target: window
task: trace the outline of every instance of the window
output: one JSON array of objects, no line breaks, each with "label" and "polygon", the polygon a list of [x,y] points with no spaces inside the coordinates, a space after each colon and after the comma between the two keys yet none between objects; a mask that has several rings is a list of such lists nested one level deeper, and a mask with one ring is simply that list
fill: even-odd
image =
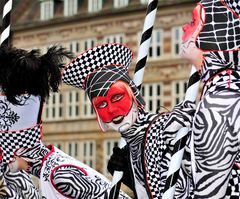
[{"label": "window", "polygon": [[74,141],[72,142],[67,142],[67,154],[74,158],[78,159],[79,155],[79,150],[80,152],[79,147],[79,142],[74,142]]},{"label": "window", "polygon": [[123,43],[124,42],[123,39],[123,35],[121,34],[116,34],[112,35],[109,35],[104,37],[105,44],[106,43]]},{"label": "window", "polygon": [[47,101],[46,102],[44,114],[45,118],[47,121],[58,120],[63,118],[63,94],[61,93],[51,93],[51,95]]},{"label": "window", "polygon": [[96,43],[96,38],[87,38],[87,39],[79,41],[76,40],[70,41],[67,43],[66,42],[66,47],[69,47],[69,50],[75,54],[76,55],[77,55],[81,52],[85,51],[94,47]]},{"label": "window", "polygon": [[147,4],[148,2],[148,0],[140,0],[142,4]]},{"label": "window", "polygon": [[81,91],[82,105],[81,110],[83,111],[82,113],[82,117],[80,118],[93,118],[95,116],[93,108],[91,103],[87,95],[84,91]]},{"label": "window", "polygon": [[96,39],[92,38],[88,38],[90,39],[86,39],[84,42],[84,51],[88,50],[89,49],[94,47],[96,42]]},{"label": "window", "polygon": [[157,109],[160,108],[163,102],[163,94],[162,87],[161,83],[154,83],[148,84],[150,83],[145,83],[142,87],[141,93],[145,100],[146,104],[146,110],[152,112],[156,112]]},{"label": "window", "polygon": [[81,161],[89,166],[93,168],[95,168],[96,162],[95,156],[97,155],[95,153],[96,149],[96,145],[95,141],[83,141],[85,142],[81,142],[80,148],[79,152],[81,152],[79,157],[80,161]]},{"label": "window", "polygon": [[[156,29],[158,30],[153,30],[151,39],[150,44],[148,56],[149,59],[160,58],[158,57],[162,56],[163,52],[163,31],[160,29]],[[141,33],[137,34],[139,35],[139,43],[140,45],[141,37]]]},{"label": "window", "polygon": [[108,175],[110,176],[108,172],[107,167],[108,162],[110,157],[111,156],[113,151],[112,151],[115,146],[119,146],[118,145],[119,140],[105,140],[104,143],[104,147],[103,145],[104,149],[103,148],[104,152],[104,155],[103,153],[104,157],[103,169],[103,173],[105,176],[109,176]]},{"label": "window", "polygon": [[93,12],[97,12],[101,10],[102,10],[102,2],[103,4],[102,0],[88,0],[88,10],[91,14]]},{"label": "window", "polygon": [[182,28],[180,27],[173,27],[172,32],[172,54],[175,56],[180,54],[180,48],[182,40],[182,33],[183,35]]},{"label": "window", "polygon": [[78,8],[78,0],[64,0],[64,16],[72,16],[76,14],[77,14]]},{"label": "window", "polygon": [[72,41],[71,43],[70,41],[69,47],[70,51],[76,54],[78,54],[80,51],[80,45],[78,41]]},{"label": "window", "polygon": [[53,143],[52,144],[52,145],[63,151],[64,151],[64,143],[62,142],[55,142]]},{"label": "window", "polygon": [[41,1],[40,10],[41,8],[40,13],[40,19],[43,20],[48,20],[52,18],[53,18],[54,10],[54,4],[53,0],[43,0]]},{"label": "window", "polygon": [[130,0],[114,0],[114,8],[118,8],[125,7],[128,5],[129,1]]},{"label": "window", "polygon": [[80,114],[80,94],[78,90],[72,90],[67,92],[66,93],[66,109],[67,113],[66,115],[67,119],[75,119],[79,118]]},{"label": "window", "polygon": [[180,81],[173,81],[172,84],[172,93],[173,91],[172,96],[173,96],[172,99],[172,106],[176,105],[177,104],[183,100],[184,100],[185,95],[187,88],[187,80],[184,80]]}]

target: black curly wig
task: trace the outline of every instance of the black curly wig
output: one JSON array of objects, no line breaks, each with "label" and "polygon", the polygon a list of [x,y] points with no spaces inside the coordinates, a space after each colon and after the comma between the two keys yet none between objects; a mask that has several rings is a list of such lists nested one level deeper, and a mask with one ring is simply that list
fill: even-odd
[{"label": "black curly wig", "polygon": [[50,95],[50,91],[57,92],[59,86],[61,82],[61,70],[64,66],[63,62],[65,58],[72,59],[72,54],[64,48],[60,47],[54,46],[48,49],[47,53],[41,55],[39,50],[34,50],[28,51],[12,47],[0,46],[0,86],[3,92],[6,96],[9,101],[14,104],[20,104],[16,97],[26,93],[31,95],[40,96],[43,100]]}]

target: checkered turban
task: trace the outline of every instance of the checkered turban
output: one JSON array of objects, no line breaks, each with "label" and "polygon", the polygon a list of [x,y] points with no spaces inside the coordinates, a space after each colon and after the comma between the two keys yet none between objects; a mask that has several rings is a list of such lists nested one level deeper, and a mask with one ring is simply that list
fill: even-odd
[{"label": "checkered turban", "polygon": [[128,68],[130,64],[133,57],[132,51],[127,47],[121,44],[114,43],[102,44],[104,45],[97,46],[85,52],[69,63],[66,67],[63,73],[63,82],[69,85],[84,89],[87,93],[91,101],[93,97],[106,95],[109,88],[115,81],[121,80],[129,84],[135,96],[139,106],[144,106],[144,101],[135,85],[131,79],[128,74]]},{"label": "checkered turban", "polygon": [[202,50],[211,51],[217,51],[236,50],[240,48],[240,0],[203,0],[199,3],[205,8],[205,22],[201,31],[196,41],[196,46]]},{"label": "checkered turban", "polygon": [[129,85],[132,90],[138,104],[142,107],[146,104],[145,103],[137,88],[134,83],[129,76],[127,71],[125,67],[112,65],[110,66],[104,67],[92,73],[89,77],[86,82],[86,91],[91,101],[93,97],[102,96],[106,96],[109,89],[112,84],[119,80],[121,80],[125,82]]}]

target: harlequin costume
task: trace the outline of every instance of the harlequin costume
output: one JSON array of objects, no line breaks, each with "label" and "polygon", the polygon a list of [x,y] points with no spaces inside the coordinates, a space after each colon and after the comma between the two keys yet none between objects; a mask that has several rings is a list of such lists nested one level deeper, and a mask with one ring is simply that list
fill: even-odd
[{"label": "harlequin costume", "polygon": [[[109,180],[100,173],[81,162],[77,160],[66,154],[57,148],[51,145],[46,146],[39,144],[34,146],[31,150],[22,148],[17,150],[16,153],[17,155],[27,159],[31,165],[29,169],[30,173],[36,176],[40,179],[40,186],[41,194],[42,198],[47,199],[60,199],[74,198],[90,199],[88,198],[97,199],[104,199],[108,198],[109,193],[111,185]],[[131,199],[128,195],[121,191],[120,192],[118,199]]]},{"label": "harlequin costume", "polygon": [[[147,113],[144,109],[144,101],[135,85],[129,76],[127,70],[131,62],[133,54],[129,48],[120,44],[105,44],[89,50],[79,56],[67,65],[63,74],[63,82],[67,84],[72,85],[85,90],[92,102],[96,99],[94,106],[101,129],[106,130],[108,127],[107,122],[112,115],[96,109],[99,107],[104,107],[104,104],[98,104],[98,99],[104,99],[109,103],[116,101],[122,96],[114,95],[115,90],[119,90],[120,93],[124,91],[124,86],[119,85],[112,89],[113,85],[118,81],[123,82],[129,86],[134,97],[136,104],[131,107],[131,103],[124,100],[124,105],[119,105],[121,110],[116,109],[114,114],[121,114],[120,111],[125,112],[126,107],[132,110],[137,118],[134,122],[132,126],[125,120],[126,125],[119,127],[122,136],[127,142],[129,149],[129,158],[128,162],[131,162],[131,176],[134,183],[136,198],[159,198],[162,193],[166,175],[167,165],[169,159],[169,155],[162,155],[166,149],[172,145],[173,137],[179,128],[190,125],[191,117],[190,113],[194,112],[193,108],[193,104],[187,102],[176,107],[172,113],[160,114],[155,114]],[[129,98],[128,92],[124,92],[124,96]],[[129,116],[130,123],[133,121],[132,116]],[[123,130],[129,125],[131,126],[128,130]],[[118,129],[118,124],[111,124]],[[163,130],[169,131],[163,135]],[[128,116],[127,114],[123,120],[124,121]],[[178,193],[184,195],[189,193],[182,193]],[[119,120],[117,116],[114,120]],[[170,124],[174,126],[170,129]]]},{"label": "harlequin costume", "polygon": [[58,91],[58,86],[61,80],[61,75],[62,59],[65,57],[69,57],[66,51],[62,48],[52,47],[43,55],[40,54],[39,50],[26,51],[26,50],[10,47],[0,46],[0,102],[0,138],[1,160],[1,182],[0,187],[4,190],[1,194],[1,198],[36,198],[40,198],[39,191],[35,186],[29,174],[23,171],[15,172],[17,162],[15,158],[15,153],[18,148],[31,148],[40,143],[41,143],[42,133],[42,124],[41,120],[42,108],[45,99],[49,94],[50,90],[54,91]]},{"label": "harlequin costume", "polygon": [[[93,48],[85,52],[69,63],[65,69],[63,75],[63,82],[68,84],[85,90],[91,101],[97,115],[97,119],[102,130],[112,127],[118,129],[122,137],[126,140],[128,149],[128,161],[131,167],[131,174],[127,177],[131,176],[136,197],[139,198],[161,198],[166,178],[171,151],[173,148],[174,138],[178,130],[185,126],[190,126],[192,116],[194,112],[193,104],[189,102],[185,102],[175,106],[172,112],[159,114],[148,113],[144,109],[144,101],[128,74],[127,70],[130,64],[132,56],[131,50],[126,46],[119,44],[104,44]],[[177,182],[175,198],[190,198],[194,196],[191,170],[191,166],[189,148],[187,148],[188,153],[185,154],[183,166],[180,171],[180,177]],[[129,99],[129,93],[131,93],[135,103],[133,103],[128,114],[125,113],[125,118],[130,119],[127,122],[123,117],[117,116],[110,121],[111,115],[122,112],[126,112],[124,109],[129,106],[129,102],[124,100],[124,108],[121,104],[117,107],[122,110],[113,109],[113,104],[125,98]],[[124,91],[124,86],[118,81],[130,85],[126,89],[131,88],[130,92]],[[122,126],[119,126],[122,120],[126,123]],[[111,106],[112,112],[105,109]],[[132,119],[136,116],[136,120]],[[117,90],[116,94],[113,93]]]},{"label": "harlequin costume", "polygon": [[[18,173],[9,172],[4,175],[2,183],[3,193],[2,195],[8,198],[32,198],[36,199],[41,197],[46,199],[75,198],[87,199],[92,198],[105,199],[108,195],[110,188],[110,183],[104,176],[81,162],[74,159],[53,146],[44,146],[42,142],[42,123],[41,118],[44,101],[49,94],[50,90],[57,91],[61,78],[61,68],[64,66],[62,62],[64,57],[70,57],[70,54],[63,48],[52,47],[45,55],[40,56],[39,52],[34,50],[29,52],[18,49],[2,49],[0,60],[3,64],[1,69],[4,73],[1,78],[1,82],[3,93],[0,97],[1,109],[1,129],[0,144],[2,151],[2,163],[7,170],[13,171],[17,171],[15,157],[20,157],[28,162],[28,168],[27,172],[39,178],[40,190],[41,194],[33,190],[26,178],[20,178]],[[121,191],[118,199],[128,199],[131,198]],[[18,184],[18,188],[12,189],[15,180]],[[15,82],[8,82],[7,76],[15,80]],[[19,188],[24,195],[23,197],[21,193],[15,193]],[[10,65],[11,63],[11,68],[3,68]],[[22,94],[24,90],[27,94]],[[14,70],[17,74],[11,72]]]},{"label": "harlequin costume", "polygon": [[[194,173],[195,187],[196,187],[195,194],[197,198],[230,198],[229,194],[233,197],[239,198],[239,190],[233,195],[230,194],[232,188],[228,186],[228,181],[234,188],[238,187],[240,182],[238,177],[231,179],[232,167],[237,168],[236,159],[239,153],[240,129],[239,116],[240,108],[240,39],[240,4],[239,0],[202,0],[199,4],[200,7],[201,27],[198,31],[194,42],[199,51],[202,51],[202,63],[199,72],[201,79],[204,83],[201,100],[198,105],[193,125],[194,144],[194,148],[192,153],[195,167]],[[239,173],[239,168],[234,171]]]}]

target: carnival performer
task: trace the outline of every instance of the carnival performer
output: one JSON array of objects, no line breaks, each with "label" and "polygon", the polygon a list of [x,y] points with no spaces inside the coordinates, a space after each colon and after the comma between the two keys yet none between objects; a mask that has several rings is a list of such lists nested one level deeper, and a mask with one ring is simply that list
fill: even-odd
[{"label": "carnival performer", "polygon": [[41,117],[43,103],[46,97],[48,97],[50,90],[54,92],[58,90],[59,83],[61,82],[61,69],[63,65],[63,59],[71,56],[63,48],[51,47],[46,54],[41,55],[39,50],[28,51],[11,47],[1,46],[0,49],[0,111],[0,134],[1,164],[0,173],[2,174],[0,178],[0,198],[22,198],[27,199],[32,198],[36,199],[40,198],[39,191],[35,186],[30,175],[23,171],[15,173],[17,163],[24,161],[20,158],[18,162],[14,154],[16,149],[24,147],[25,148],[29,148],[33,147],[37,144],[41,143],[41,130],[42,126]]},{"label": "carnival performer", "polygon": [[[193,138],[194,142],[192,156],[194,172],[195,190],[195,198],[226,198],[229,193],[228,184],[232,167],[237,165],[235,163],[236,158],[239,153],[240,129],[240,55],[240,0],[202,0],[195,8],[192,13],[192,22],[184,25],[183,28],[184,33],[182,41],[182,56],[187,59],[196,66],[204,86],[202,92],[202,96],[197,108],[193,126]],[[231,182],[238,187],[240,182],[238,178]],[[240,198],[239,192],[234,198]]]},{"label": "carnival performer", "polygon": [[[128,74],[128,68],[131,62],[133,55],[130,49],[124,45],[120,44],[103,44],[87,51],[79,56],[68,64],[63,73],[63,82],[85,90],[95,110],[100,128],[104,131],[111,129],[119,132],[126,141],[129,153],[129,159],[122,164],[126,165],[130,162],[131,170],[127,180],[133,183],[135,194],[138,199],[157,198],[161,198],[166,178],[166,174],[170,156],[170,151],[173,146],[173,140],[176,133],[181,127],[190,126],[194,112],[194,103],[190,102],[184,102],[174,107],[172,112],[158,114],[146,112],[144,108],[145,103],[138,90]],[[189,193],[185,185],[188,179],[187,175],[183,175],[184,179],[179,180],[179,198],[186,198]]]},{"label": "carnival performer", "polygon": [[[39,178],[41,198],[49,199],[74,198],[88,199],[90,198],[103,199],[107,198],[110,190],[110,183],[108,179],[93,169],[79,161],[78,161],[64,153],[52,145],[46,146],[41,142],[42,134],[42,122],[41,117],[43,104],[50,91],[56,92],[61,82],[61,70],[63,66],[63,61],[66,57],[70,58],[71,54],[63,48],[58,48],[55,46],[49,49],[47,53],[41,56],[39,50],[33,50],[29,52],[21,49],[11,48],[0,48],[0,68],[2,93],[1,100],[1,110],[2,114],[1,126],[2,128],[0,140],[2,151],[2,160],[6,174],[3,177],[2,186],[3,194],[7,198],[19,198],[12,188],[11,190],[12,181],[16,181],[20,171],[24,171]],[[40,197],[37,193],[33,193],[32,188],[27,185],[25,180],[19,180],[19,188],[29,192],[23,198],[29,199],[31,198],[36,199]],[[131,199],[128,195],[121,191],[119,195],[119,199]]]}]

